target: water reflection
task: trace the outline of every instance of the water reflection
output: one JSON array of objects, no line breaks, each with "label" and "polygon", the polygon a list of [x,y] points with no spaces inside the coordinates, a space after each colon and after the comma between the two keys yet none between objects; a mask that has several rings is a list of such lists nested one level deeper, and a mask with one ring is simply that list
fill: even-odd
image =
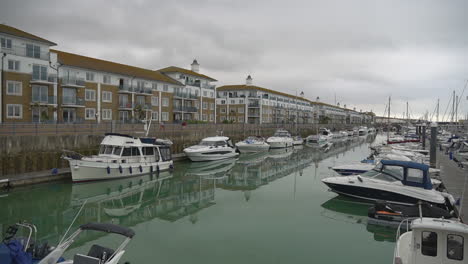
[{"label": "water reflection", "polygon": [[[173,222],[185,219],[195,225],[199,220],[199,212],[216,204],[216,191],[242,191],[245,201],[251,201],[253,191],[289,175],[295,176],[292,188],[295,199],[296,191],[296,178],[302,176],[308,167],[312,167],[315,175],[305,175],[316,177],[320,161],[329,158],[338,158],[346,151],[353,151],[356,146],[374,141],[374,137],[359,137],[335,142],[328,148],[318,149],[314,147],[304,146],[286,149],[276,149],[269,152],[243,155],[236,159],[231,159],[211,162],[193,163],[185,162],[177,164],[174,172],[163,172],[157,174],[118,180],[83,184],[56,183],[14,190],[0,200],[2,211],[0,215],[0,232],[4,231],[8,225],[21,220],[27,220],[39,226],[39,240],[48,240],[50,244],[56,244],[83,204],[85,204],[83,210],[72,229],[83,223],[92,222],[110,222],[130,227],[156,219],[168,222]],[[367,208],[359,205],[351,206],[334,198],[321,205],[325,210],[322,215],[333,218],[330,213],[338,214],[343,219],[360,224],[367,223]],[[78,245],[97,239],[94,232],[79,237]],[[371,233],[382,233],[371,228],[367,228]]]}]

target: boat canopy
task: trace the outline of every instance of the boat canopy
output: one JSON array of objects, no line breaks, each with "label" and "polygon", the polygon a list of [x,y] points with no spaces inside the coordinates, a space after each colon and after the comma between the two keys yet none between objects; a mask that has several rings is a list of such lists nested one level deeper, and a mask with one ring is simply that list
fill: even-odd
[{"label": "boat canopy", "polygon": [[431,180],[429,174],[429,166],[421,163],[407,161],[395,160],[381,160],[382,168],[383,170],[385,166],[397,166],[402,167],[403,171],[403,177],[401,181],[404,185],[411,186],[419,187],[430,190],[433,188]]},{"label": "boat canopy", "polygon": [[99,231],[118,234],[131,238],[135,235],[135,233],[132,229],[125,227],[112,224],[108,223],[100,223],[92,222],[80,226],[80,229],[85,230],[90,230]]}]

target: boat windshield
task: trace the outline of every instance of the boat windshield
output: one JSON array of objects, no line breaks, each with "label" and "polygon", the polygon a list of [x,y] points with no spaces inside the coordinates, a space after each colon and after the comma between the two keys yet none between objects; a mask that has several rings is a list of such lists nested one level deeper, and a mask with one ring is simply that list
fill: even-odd
[{"label": "boat windshield", "polygon": [[370,178],[378,179],[388,181],[403,181],[404,177],[404,168],[400,166],[395,166],[378,164],[375,168],[363,174],[362,175],[362,176]]},{"label": "boat windshield", "polygon": [[113,151],[114,147],[110,145],[101,145],[100,148],[99,154],[104,154],[109,155],[113,154]]},{"label": "boat windshield", "polygon": [[290,137],[290,134],[288,132],[284,131],[279,131],[275,133],[274,136],[277,137]]},{"label": "boat windshield", "polygon": [[224,141],[208,141],[202,140],[199,145],[206,146],[222,146],[226,145],[226,142]]},{"label": "boat windshield", "polygon": [[380,180],[391,182],[397,181],[397,179],[389,175],[384,173],[377,169],[374,169],[361,174],[362,178],[363,177]]}]

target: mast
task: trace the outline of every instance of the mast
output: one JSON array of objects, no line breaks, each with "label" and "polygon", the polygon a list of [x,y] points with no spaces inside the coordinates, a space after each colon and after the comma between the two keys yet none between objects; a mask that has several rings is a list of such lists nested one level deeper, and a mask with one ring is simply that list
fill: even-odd
[{"label": "mast", "polygon": [[455,123],[458,123],[458,101],[459,99],[457,94],[456,98],[455,113]]},{"label": "mast", "polygon": [[438,97],[437,104],[437,108],[436,121],[438,124],[439,120],[439,106],[440,100]]},{"label": "mast", "polygon": [[387,127],[387,143],[389,142],[389,138],[390,124],[390,116],[391,100],[391,96],[389,96],[388,107],[388,112]]},{"label": "mast", "polygon": [[408,111],[409,107],[408,100],[406,104],[406,108],[407,122],[407,126],[409,126],[409,109]]},{"label": "mast", "polygon": [[454,121],[455,105],[455,90],[454,89],[453,94],[452,98],[453,96],[452,103],[452,112],[451,120],[452,124]]}]

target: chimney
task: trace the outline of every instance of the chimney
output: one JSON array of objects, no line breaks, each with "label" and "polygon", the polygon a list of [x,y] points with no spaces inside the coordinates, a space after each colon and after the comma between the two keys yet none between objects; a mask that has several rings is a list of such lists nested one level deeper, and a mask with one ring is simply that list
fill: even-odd
[{"label": "chimney", "polygon": [[191,70],[198,73],[199,71],[199,66],[200,66],[196,59],[194,59],[191,65]]},{"label": "chimney", "polygon": [[316,100],[318,103],[320,99],[317,95]]},{"label": "chimney", "polygon": [[253,80],[251,76],[249,74],[248,77],[246,79],[246,85],[252,85]]}]

